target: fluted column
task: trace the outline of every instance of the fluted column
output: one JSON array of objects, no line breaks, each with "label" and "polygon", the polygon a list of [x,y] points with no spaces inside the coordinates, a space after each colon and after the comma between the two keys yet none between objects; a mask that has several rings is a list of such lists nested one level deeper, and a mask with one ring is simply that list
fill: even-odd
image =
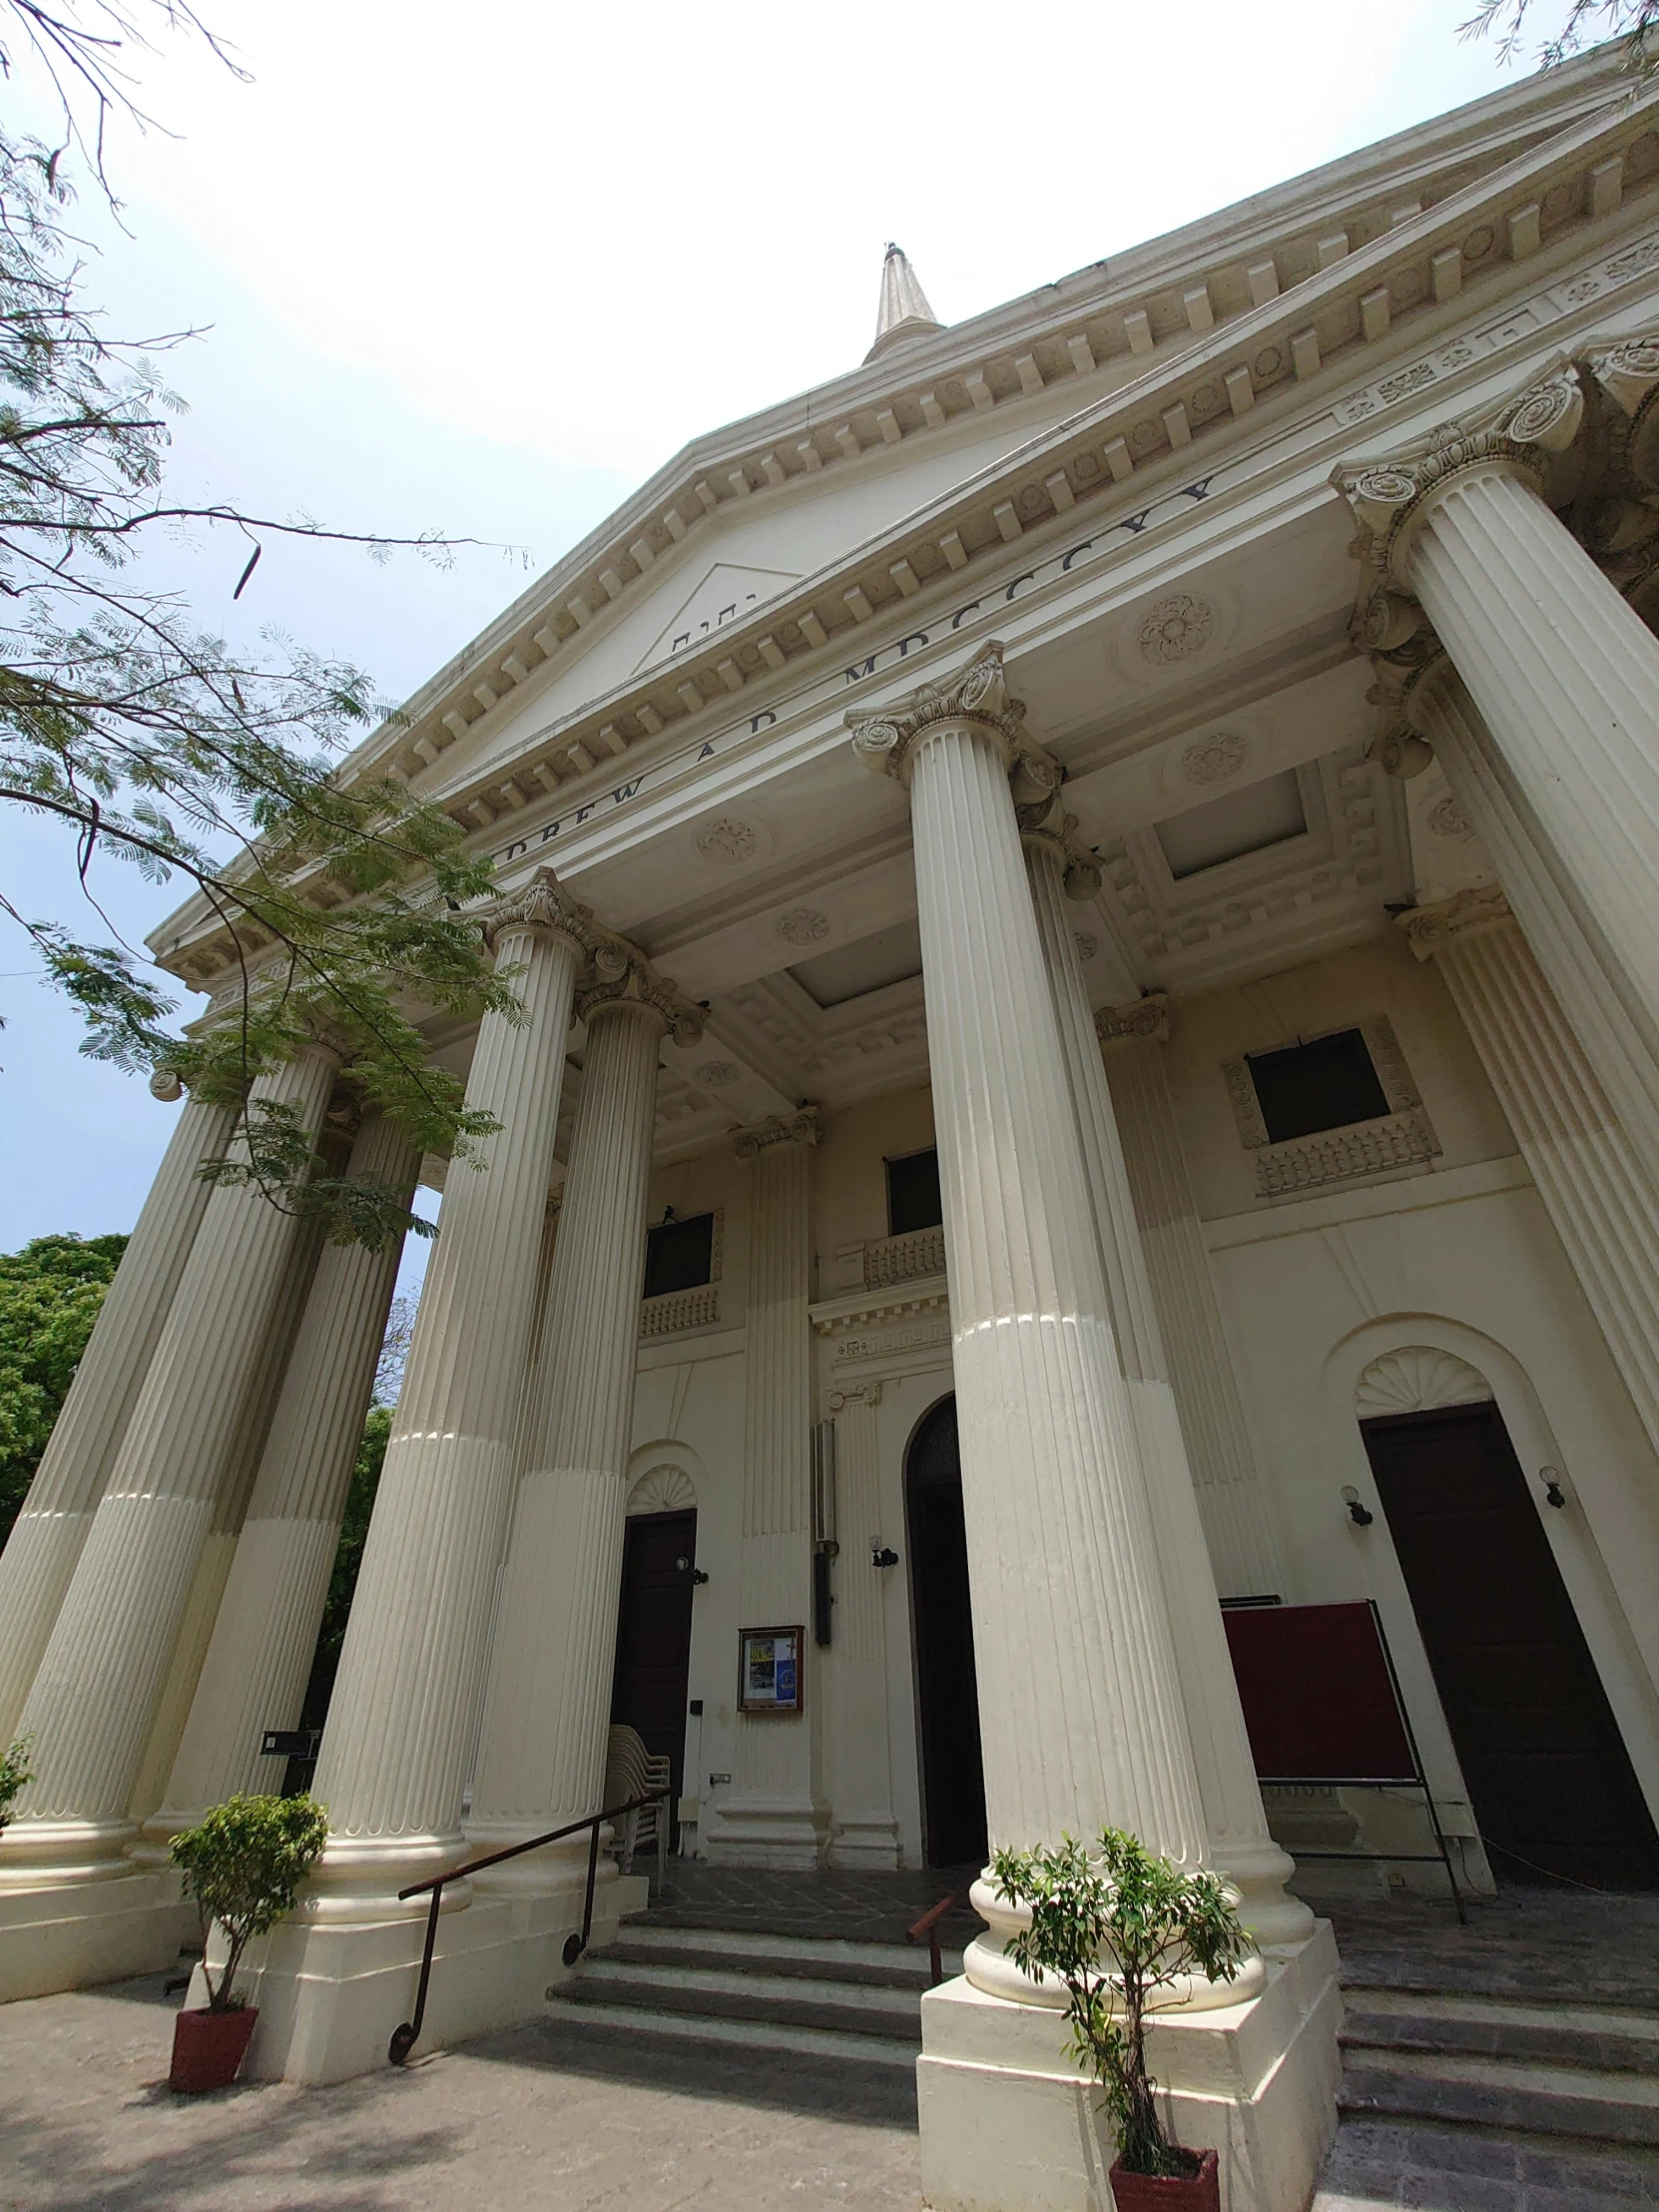
[{"label": "fluted column", "polygon": [[[602,1806],[615,1653],[649,1179],[661,1039],[670,1025],[687,1044],[702,1032],[701,1011],[675,994],[642,960],[633,960],[619,995],[581,994],[588,1039],[545,1313],[546,1354],[531,1414],[532,1450],[517,1495],[493,1650],[468,1838],[486,1852],[592,1814]],[[487,1887],[535,1891],[558,1885],[587,1857],[587,1839],[580,1836],[480,1878]]]},{"label": "fluted column", "polygon": [[[817,1109],[806,1108],[736,1135],[737,1156],[750,1162],[744,1472],[739,1587],[741,1626],[805,1626],[811,1619],[811,1502],[810,1148],[821,1140]],[[783,1867],[813,1867],[821,1852],[826,1815],[816,1787],[814,1753],[819,1687],[811,1641],[803,1652],[803,1710],[800,1714],[738,1715],[733,1784],[705,1841],[712,1857]]]},{"label": "fluted column", "polygon": [[1163,1057],[1169,1017],[1164,998],[1152,997],[1124,1007],[1102,1010],[1095,1018],[1162,1342],[1216,1581],[1222,1595],[1282,1594],[1286,1585],[1281,1550],[1248,1430],[1175,1117]]},{"label": "fluted column", "polygon": [[877,1435],[882,1383],[838,1384],[829,1396],[835,1442],[835,1503],[839,1550],[834,1566],[833,1642],[819,1660],[828,1686],[832,1684],[833,1734],[828,1753],[828,1791],[834,1821],[829,1857],[835,1866],[893,1871],[899,1863],[898,1827],[893,1813],[884,1602],[889,1575],[871,1565],[871,1544],[883,1532]]},{"label": "fluted column", "polygon": [[1294,1862],[1270,1839],[1233,1670],[1121,1144],[1067,905],[1068,878],[1086,895],[1099,885],[1091,860],[1075,856],[1057,835],[1039,834],[1026,837],[1027,868],[1106,1273],[1109,1302],[1148,1497],[1212,1860],[1241,1890],[1241,1917],[1261,1943],[1301,1942],[1313,1932],[1313,1914],[1283,1891]]},{"label": "fluted column", "polygon": [[[208,1651],[162,1807],[146,1831],[160,1839],[177,1832],[232,1794],[277,1785],[281,1769],[260,1755],[266,1728],[292,1728],[298,1721],[401,1251],[398,1238],[376,1252],[358,1244],[327,1244],[318,1258],[236,1546]],[[420,1157],[399,1129],[381,1116],[371,1116],[356,1137],[347,1172],[354,1180],[398,1190],[405,1206],[412,1195]]]},{"label": "fluted column", "polygon": [[1383,579],[1416,599],[1461,676],[1522,796],[1614,961],[1652,1041],[1659,1036],[1659,641],[1548,505],[1544,491],[1563,498],[1571,481],[1557,476],[1577,436],[1585,400],[1576,371],[1566,367],[1510,405],[1489,428],[1461,433],[1427,452],[1340,473],[1339,478],[1372,536],[1372,563]]},{"label": "fluted column", "polygon": [[10,1742],[96,1510],[211,1194],[200,1169],[223,1154],[235,1122],[229,1110],[187,1099],[114,1278],[35,1476],[0,1558],[0,1744]]},{"label": "fluted column", "polygon": [[[258,1374],[260,1353],[279,1309],[285,1268],[301,1222],[254,1186],[224,1185],[213,1190],[20,1723],[36,1739],[36,1776],[0,1846],[0,1869],[77,1868],[116,1857],[131,1834],[128,1810],[196,1572]],[[319,1044],[258,1079],[252,1098],[291,1108],[300,1129],[315,1138],[339,1061]]]},{"label": "fluted column", "polygon": [[577,970],[587,942],[587,917],[545,871],[496,919],[496,965],[513,970],[523,1018],[484,1014],[465,1091],[468,1109],[492,1114],[500,1128],[449,1174],[318,1762],[313,1792],[329,1808],[331,1832],[312,1918],[383,1916],[389,1894],[454,1855],[468,1740],[511,1492],[512,1455]]},{"label": "fluted column", "polygon": [[1444,654],[1435,657],[1406,688],[1402,703],[1410,727],[1430,744],[1458,806],[1488,856],[1530,949],[1639,1155],[1659,1160],[1659,1057],[1649,1037],[1645,1012],[1547,838],[1460,678]]},{"label": "fluted column", "polygon": [[[1027,739],[1005,694],[999,646],[990,645],[952,687],[925,687],[902,709],[853,730],[859,754],[909,786],[946,1246],[988,1827],[993,1846],[1042,1844],[1119,1825],[1182,1866],[1208,1859],[1203,1811],[1141,1457],[1115,1341],[1088,1176],[1016,823],[1015,800],[1048,800],[1059,772]],[[983,1881],[974,1896],[993,1933],[969,1948],[968,1976],[996,1994],[1031,1994],[1000,1954],[1010,1917]]]},{"label": "fluted column", "polygon": [[1655,1182],[1656,1153],[1633,1142],[1500,893],[1472,889],[1401,917],[1415,953],[1436,960],[1520,1145],[1524,1159],[1655,1448],[1659,1451],[1659,1189]]}]

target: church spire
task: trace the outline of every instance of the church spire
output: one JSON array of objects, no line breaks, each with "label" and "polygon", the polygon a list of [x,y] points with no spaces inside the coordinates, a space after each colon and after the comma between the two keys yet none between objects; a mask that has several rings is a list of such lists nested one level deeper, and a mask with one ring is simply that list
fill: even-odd
[{"label": "church spire", "polygon": [[942,327],[934,315],[906,256],[896,244],[887,243],[882,272],[877,327],[874,341],[865,357],[866,363],[894,346],[925,336]]}]

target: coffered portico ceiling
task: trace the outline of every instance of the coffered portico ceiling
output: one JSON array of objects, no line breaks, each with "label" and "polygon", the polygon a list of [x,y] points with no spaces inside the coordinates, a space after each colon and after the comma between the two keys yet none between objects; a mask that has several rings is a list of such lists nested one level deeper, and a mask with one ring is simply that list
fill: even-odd
[{"label": "coffered portico ceiling", "polygon": [[[659,1138],[675,1150],[809,1094],[830,1104],[926,1077],[920,981],[908,976],[825,1006],[789,970],[904,925],[915,912],[904,796],[851,760],[843,716],[885,702],[999,637],[1031,731],[1066,767],[1065,806],[1105,864],[1101,901],[1076,910],[1098,1001],[1234,978],[1376,930],[1408,886],[1401,795],[1364,756],[1377,724],[1370,671],[1349,638],[1358,573],[1350,512],[1328,480],[1333,465],[1483,405],[1541,361],[1647,311],[1659,255],[1659,99],[1597,60],[1528,83],[965,324],[893,347],[841,381],[691,446],[410,703],[407,721],[369,741],[351,765],[405,775],[495,856],[505,881],[544,863],[713,1013],[694,1052],[667,1051]],[[1305,829],[1257,847],[1226,832],[1229,796],[1293,776]],[[205,985],[224,959],[203,912],[188,906],[155,940],[170,966]],[[1204,805],[1230,857],[1176,875],[1154,827]],[[879,973],[876,953],[834,971]]]}]

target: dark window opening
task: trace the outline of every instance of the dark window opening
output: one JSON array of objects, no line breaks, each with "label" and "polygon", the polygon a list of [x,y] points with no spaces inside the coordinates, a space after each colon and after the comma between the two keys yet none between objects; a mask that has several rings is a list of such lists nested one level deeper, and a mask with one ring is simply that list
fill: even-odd
[{"label": "dark window opening", "polygon": [[1362,1031],[1356,1027],[1274,1052],[1248,1056],[1247,1062],[1270,1142],[1278,1143],[1388,1115],[1390,1110]]},{"label": "dark window opening", "polygon": [[713,1246],[715,1217],[712,1212],[682,1221],[672,1219],[648,1230],[645,1277],[643,1297],[651,1298],[710,1284],[713,1278]]},{"label": "dark window opening", "polygon": [[936,1149],[930,1149],[886,1161],[889,1235],[897,1236],[943,1224]]}]

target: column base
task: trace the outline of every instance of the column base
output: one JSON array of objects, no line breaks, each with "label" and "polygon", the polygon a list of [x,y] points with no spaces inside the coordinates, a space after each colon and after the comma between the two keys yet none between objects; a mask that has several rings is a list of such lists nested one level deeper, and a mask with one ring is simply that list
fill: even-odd
[{"label": "column base", "polygon": [[[261,2013],[243,2070],[243,2077],[320,2086],[385,2068],[391,2031],[413,2014],[426,1914],[415,1917],[353,1924],[290,1919],[248,1950],[238,1984]],[[565,1939],[581,1926],[586,1869],[581,1880],[537,1897],[481,1897],[441,1915],[418,2055],[537,2017],[544,2009],[548,1989],[570,1976],[562,1955]],[[619,1919],[645,1908],[649,1890],[645,1877],[617,1877],[596,1889],[590,1949],[613,1939]],[[204,1976],[198,1967],[187,2003],[206,2003]],[[210,1956],[223,1956],[217,1936]]]},{"label": "column base", "polygon": [[[1107,2175],[1115,2149],[1098,2090],[1075,2066],[1062,2013],[991,1996],[958,1978],[924,1994],[917,2083],[923,2194],[932,2212],[1099,2212],[1113,2201]],[[1148,2056],[1172,2135],[1190,2147],[1219,2149],[1223,2212],[1304,2212],[1336,2132],[1341,2002],[1330,1923],[1319,1922],[1307,1942],[1270,1960],[1262,1993],[1236,2006],[1160,2017],[1149,2029]]]},{"label": "column base", "polygon": [[887,1873],[897,1872],[901,1864],[901,1850],[896,1823],[890,1818],[859,1819],[854,1817],[836,1823],[828,1848],[828,1863],[833,1867]]},{"label": "column base", "polygon": [[826,1859],[828,1816],[825,1807],[798,1799],[728,1798],[703,1826],[703,1849],[710,1864],[798,1871],[815,1871]]},{"label": "column base", "polygon": [[128,1870],[105,1879],[48,1882],[37,1888],[0,1888],[0,2002],[54,1993],[162,1970],[174,1963],[183,1944],[200,1940],[201,1921],[195,1905],[181,1899],[179,1875],[168,1869]]}]

